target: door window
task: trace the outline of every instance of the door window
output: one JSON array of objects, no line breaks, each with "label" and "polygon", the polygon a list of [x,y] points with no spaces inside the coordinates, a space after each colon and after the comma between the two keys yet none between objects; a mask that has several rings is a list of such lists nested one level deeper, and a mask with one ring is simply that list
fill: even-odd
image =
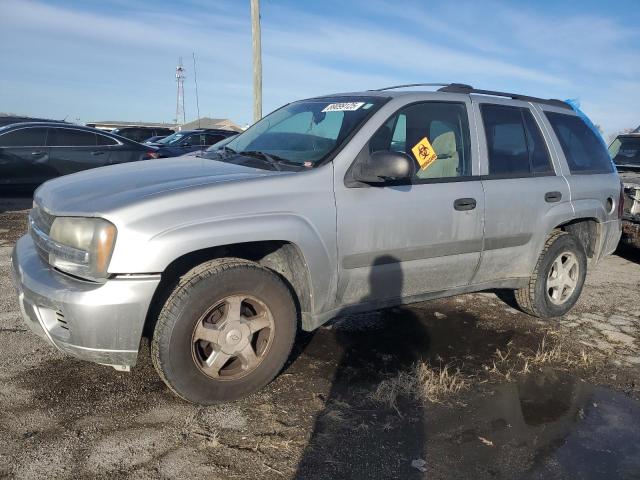
[{"label": "door window", "polygon": [[114,139],[100,134],[96,134],[97,140],[97,144],[101,146],[117,145],[119,143]]},{"label": "door window", "polygon": [[544,112],[555,132],[565,156],[571,173],[613,173],[613,165],[605,146],[595,134],[580,117],[552,112]]},{"label": "door window", "polygon": [[[416,173],[413,183],[418,183],[422,180],[467,176],[471,176],[471,154],[467,110],[465,104],[450,102],[426,102],[405,107],[392,116],[374,135],[369,142],[369,153],[377,151],[392,151],[404,153],[416,162]],[[417,158],[421,148],[435,154],[429,156],[430,161],[426,162]]]},{"label": "door window", "polygon": [[509,177],[519,177],[537,174],[552,174],[553,170],[547,148],[541,133],[530,111],[525,108],[488,104],[482,104],[481,111],[487,144],[489,167],[489,175]]},{"label": "door window", "polygon": [[74,147],[95,146],[97,145],[95,133],[88,131],[65,128],[50,128],[47,141],[48,146],[57,147]]},{"label": "door window", "polygon": [[45,145],[46,142],[47,128],[22,128],[20,129],[11,131],[0,136],[0,147],[40,147]]},{"label": "door window", "polygon": [[204,145],[209,146],[214,144],[223,139],[224,137],[220,135],[214,135],[208,134],[204,136],[205,140]]}]

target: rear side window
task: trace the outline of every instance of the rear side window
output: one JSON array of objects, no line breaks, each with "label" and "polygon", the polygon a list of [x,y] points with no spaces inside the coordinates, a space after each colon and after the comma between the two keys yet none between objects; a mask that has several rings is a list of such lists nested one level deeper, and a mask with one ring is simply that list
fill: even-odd
[{"label": "rear side window", "polygon": [[529,110],[525,108],[487,104],[482,104],[481,111],[488,149],[489,175],[508,177],[517,177],[533,175],[545,175],[554,173],[546,145],[538,126]]},{"label": "rear side window", "polygon": [[46,128],[23,128],[12,131],[0,136],[0,147],[34,147],[45,146],[47,130]]},{"label": "rear side window", "polygon": [[613,173],[613,166],[608,153],[603,144],[593,131],[577,116],[563,114],[552,112],[544,112],[548,119],[558,139],[568,164],[571,173]]},{"label": "rear side window", "polygon": [[48,146],[59,147],[63,146],[70,147],[96,146],[96,137],[95,133],[86,131],[64,128],[54,128],[50,129],[47,141]]},{"label": "rear side window", "polygon": [[119,143],[114,139],[100,134],[96,134],[97,140],[97,144],[101,146],[117,145]]}]

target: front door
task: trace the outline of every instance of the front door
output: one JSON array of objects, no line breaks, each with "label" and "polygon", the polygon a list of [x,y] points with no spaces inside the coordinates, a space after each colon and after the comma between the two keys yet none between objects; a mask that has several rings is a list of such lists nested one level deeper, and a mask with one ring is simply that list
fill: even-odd
[{"label": "front door", "polygon": [[[347,186],[342,179],[336,178],[335,185],[339,266],[337,302],[343,305],[365,303],[392,304],[413,296],[468,285],[478,264],[482,242],[484,199],[481,181],[472,158],[471,138],[468,117],[470,101],[450,102],[438,101],[412,104],[401,109],[391,116],[374,135],[358,156],[356,162],[376,151],[385,150],[403,152],[416,162],[417,173],[409,182],[387,184]],[[438,158],[418,165],[426,148],[434,151]]]}]

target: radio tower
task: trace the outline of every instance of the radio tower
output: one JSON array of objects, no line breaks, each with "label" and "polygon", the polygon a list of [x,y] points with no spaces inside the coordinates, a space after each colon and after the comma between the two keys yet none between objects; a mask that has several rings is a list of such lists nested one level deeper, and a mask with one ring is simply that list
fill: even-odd
[{"label": "radio tower", "polygon": [[176,115],[176,123],[179,129],[185,122],[184,94],[184,88],[185,70],[183,66],[182,57],[179,57],[178,64],[176,68],[176,72],[175,76],[177,85],[177,92]]}]

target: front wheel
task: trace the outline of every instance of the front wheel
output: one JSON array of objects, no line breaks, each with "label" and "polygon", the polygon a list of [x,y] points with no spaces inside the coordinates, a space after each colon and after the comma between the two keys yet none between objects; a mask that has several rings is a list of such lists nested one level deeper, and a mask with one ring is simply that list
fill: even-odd
[{"label": "front wheel", "polygon": [[164,382],[179,396],[194,403],[209,404],[237,399],[256,391],[273,379],[283,366],[292,348],[297,326],[296,308],[288,288],[276,274],[254,263],[240,259],[227,258],[206,262],[190,271],[183,277],[166,302],[161,312],[154,332],[151,352],[154,365]]},{"label": "front wheel", "polygon": [[576,303],[581,293],[585,281],[587,265],[587,259],[583,246],[575,236],[563,231],[554,231],[547,240],[529,282],[528,286],[515,292],[516,301],[523,311],[537,317],[548,318],[561,316],[568,312]]}]

